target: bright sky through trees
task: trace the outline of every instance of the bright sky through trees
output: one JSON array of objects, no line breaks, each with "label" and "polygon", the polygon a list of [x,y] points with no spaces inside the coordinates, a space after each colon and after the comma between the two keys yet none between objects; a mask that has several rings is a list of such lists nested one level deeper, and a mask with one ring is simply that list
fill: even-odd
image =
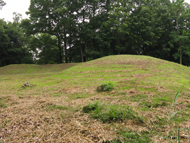
[{"label": "bright sky through trees", "polygon": [[[13,17],[13,12],[16,12],[22,14],[22,18],[25,19],[23,18],[27,18],[29,17],[25,14],[26,10],[27,12],[30,4],[30,0],[3,0],[7,3],[6,4],[3,8],[4,9],[0,11],[0,18],[4,18],[7,21],[12,21]],[[184,1],[190,3],[190,0],[186,0]]]},{"label": "bright sky through trees", "polygon": [[30,4],[30,0],[3,0],[7,3],[6,4],[3,8],[4,9],[0,10],[0,18],[4,18],[6,22],[7,21],[13,21],[13,12],[16,12],[22,14],[22,18],[25,19],[23,18],[27,18],[29,17],[25,14],[26,10],[27,12]]}]

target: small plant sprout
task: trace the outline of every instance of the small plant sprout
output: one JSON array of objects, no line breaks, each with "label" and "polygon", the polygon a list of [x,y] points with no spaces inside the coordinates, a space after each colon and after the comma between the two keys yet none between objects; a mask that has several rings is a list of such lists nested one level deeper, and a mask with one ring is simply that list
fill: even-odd
[{"label": "small plant sprout", "polygon": [[[178,93],[176,94],[172,105],[171,106],[172,111],[169,113],[169,117],[168,115],[167,117],[169,121],[169,123],[168,121],[170,129],[169,133],[170,140],[172,139],[176,139],[178,143],[180,143],[180,130],[187,130],[185,129],[181,129],[181,128],[176,126],[176,120],[179,119],[176,115],[181,112],[184,111],[184,110],[180,110],[176,111],[176,105],[179,103],[176,103],[179,96],[180,92],[176,92]],[[172,125],[177,128],[174,129],[171,129],[172,127],[171,125],[174,124]],[[189,110],[190,109],[185,109],[185,110]],[[173,138],[172,136],[173,134]]]}]

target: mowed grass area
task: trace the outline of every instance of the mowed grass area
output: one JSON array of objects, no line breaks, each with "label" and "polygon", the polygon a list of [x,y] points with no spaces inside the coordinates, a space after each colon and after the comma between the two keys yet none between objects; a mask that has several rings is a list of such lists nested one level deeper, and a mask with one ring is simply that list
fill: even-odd
[{"label": "mowed grass area", "polygon": [[[190,79],[190,68],[174,63],[146,56],[122,55],[117,56],[110,56],[84,63],[72,64],[48,65],[12,65],[0,68],[0,142],[79,142],[83,143],[88,142],[112,143],[129,142],[176,142],[180,140],[180,142],[190,142],[190,109]],[[97,87],[103,84],[108,84],[113,85],[114,90],[101,92],[97,92]],[[174,102],[175,96],[178,91],[181,91],[175,105]],[[25,82],[29,82],[31,86],[21,87]]]},{"label": "mowed grass area", "polygon": [[26,64],[19,64],[9,65],[4,67],[0,67],[0,75],[15,74],[29,74],[40,73],[44,74],[42,73],[54,72],[58,72],[64,70],[73,66],[77,65],[77,63],[71,63],[67,64],[52,64],[42,65]]}]

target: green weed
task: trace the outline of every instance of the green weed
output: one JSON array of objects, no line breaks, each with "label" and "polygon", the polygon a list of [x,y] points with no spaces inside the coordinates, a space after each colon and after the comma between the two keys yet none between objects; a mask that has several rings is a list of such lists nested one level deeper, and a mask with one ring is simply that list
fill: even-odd
[{"label": "green weed", "polygon": [[103,84],[97,87],[97,91],[99,92],[104,91],[110,91],[114,89],[114,87],[112,83],[106,83],[108,84]]},{"label": "green weed", "polygon": [[128,106],[122,106],[114,104],[106,105],[107,104],[102,104],[98,102],[94,102],[96,103],[91,103],[86,106],[84,106],[82,110],[86,113],[90,113],[91,117],[93,118],[102,120],[105,124],[105,122],[116,121],[121,121],[127,119],[141,120],[142,123],[142,121],[132,109]]},{"label": "green weed", "polygon": [[96,109],[96,112],[101,110],[102,109],[102,105],[98,102],[93,102],[95,103],[89,104],[88,105],[83,107],[82,111],[85,113],[89,113],[95,111]]},{"label": "green weed", "polygon": [[[173,130],[170,130],[169,134],[168,136],[174,139],[176,139],[177,142],[180,143],[180,131],[183,130],[189,130],[187,129],[182,129],[176,124],[180,121],[184,121],[184,118],[183,117],[179,118],[178,118],[177,114],[181,113],[181,112],[185,110],[180,110],[176,111],[176,105],[179,103],[176,103],[180,93],[179,91],[175,96],[173,102],[173,104],[171,106],[171,110],[168,116],[165,117],[167,117],[170,128],[171,129],[171,126],[175,126],[176,128]],[[188,110],[190,109],[185,109]]]}]

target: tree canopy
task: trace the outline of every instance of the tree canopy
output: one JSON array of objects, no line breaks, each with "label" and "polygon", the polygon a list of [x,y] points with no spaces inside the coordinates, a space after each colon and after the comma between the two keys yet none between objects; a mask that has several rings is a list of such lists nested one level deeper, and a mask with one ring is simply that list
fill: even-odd
[{"label": "tree canopy", "polygon": [[[18,18],[21,17],[17,14],[14,15],[14,23],[18,23],[22,32],[23,36],[26,49],[33,55],[34,62],[44,64],[48,63],[77,62],[83,62],[105,56],[119,54],[134,54],[147,55],[180,63],[181,64],[190,65],[190,50],[189,46],[190,40],[190,34],[189,30],[190,22],[190,5],[184,2],[184,0],[136,0],[90,0],[31,0],[29,10],[27,13],[30,17],[29,19],[25,19],[20,22]],[[9,38],[4,35],[4,42],[5,46],[3,48],[9,47],[5,43],[9,43]],[[5,30],[0,29],[5,34]],[[23,45],[18,45],[18,47],[23,47]]]}]

